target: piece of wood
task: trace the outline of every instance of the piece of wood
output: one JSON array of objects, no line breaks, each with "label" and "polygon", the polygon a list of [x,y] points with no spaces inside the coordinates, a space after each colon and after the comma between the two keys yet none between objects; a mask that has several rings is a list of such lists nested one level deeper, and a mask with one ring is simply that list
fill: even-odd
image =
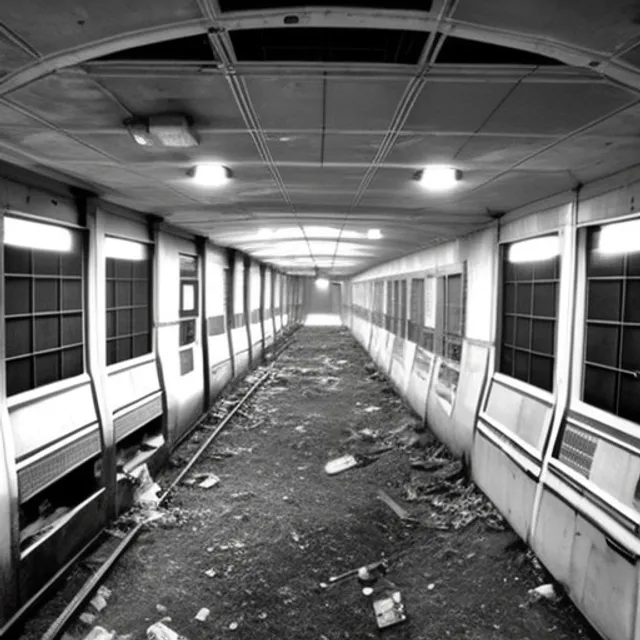
[{"label": "piece of wood", "polygon": [[415,518],[412,517],[407,510],[402,507],[394,500],[383,490],[379,488],[378,493],[378,498],[382,501],[401,519],[405,521],[415,521]]}]

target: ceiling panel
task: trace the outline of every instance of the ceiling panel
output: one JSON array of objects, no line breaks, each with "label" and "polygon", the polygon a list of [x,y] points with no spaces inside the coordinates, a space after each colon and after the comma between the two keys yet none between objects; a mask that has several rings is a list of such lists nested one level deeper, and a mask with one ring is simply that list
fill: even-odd
[{"label": "ceiling panel", "polygon": [[640,8],[635,0],[621,0],[613,3],[600,0],[538,0],[534,2],[530,0],[461,0],[454,14],[454,19],[522,33],[531,33],[546,38],[554,39],[594,50],[611,51],[639,33],[637,24],[640,19]]},{"label": "ceiling panel", "polygon": [[282,133],[271,133],[267,135],[268,147],[276,163],[286,164],[299,163],[309,163],[320,164],[322,156],[322,136],[319,134],[295,133],[286,134]]},{"label": "ceiling panel", "polygon": [[511,136],[477,135],[467,141],[459,150],[456,156],[456,166],[463,167],[489,167],[499,169],[506,168],[553,143],[557,138],[544,136],[531,137],[527,136]]},{"label": "ceiling panel", "polygon": [[73,127],[109,127],[120,126],[124,118],[130,114],[103,91],[97,83],[84,75],[66,73],[49,75],[11,93],[10,99],[37,115],[62,128]]},{"label": "ceiling panel", "polygon": [[81,4],[76,0],[58,0],[47,2],[39,0],[22,0],[18,2],[3,2],[1,20],[10,29],[19,35],[42,54],[46,54],[67,49],[120,34],[203,17],[195,0],[164,0],[160,2],[150,3],[127,0],[84,0]]},{"label": "ceiling panel", "polygon": [[193,118],[195,131],[200,127],[210,127],[220,129],[244,129],[244,122],[237,107],[225,77],[214,75],[198,76],[186,74],[181,77],[146,76],[130,77],[97,76],[102,84],[116,96],[134,115],[141,116],[173,112],[183,113]]},{"label": "ceiling panel", "polygon": [[423,166],[428,163],[442,163],[452,161],[457,151],[465,142],[470,134],[454,135],[416,134],[403,133],[397,139],[386,159],[385,165],[400,165],[405,166],[409,169],[415,169]]},{"label": "ceiling panel", "polygon": [[448,82],[428,80],[410,114],[404,127],[404,131],[438,131],[442,133],[451,132],[474,132],[480,127],[514,86],[513,81],[497,82],[462,82],[454,81]]},{"label": "ceiling panel", "polygon": [[323,84],[321,79],[305,79],[268,76],[270,77],[245,77],[245,83],[262,127],[268,130],[309,130],[320,131],[322,127]]},{"label": "ceiling panel", "polygon": [[359,135],[361,134],[327,133],[324,140],[324,161],[327,163],[362,163],[369,164],[374,157],[383,139],[382,135],[371,134]]},{"label": "ceiling panel", "polygon": [[328,79],[326,86],[326,129],[337,131],[387,131],[399,102],[408,83],[407,79],[395,80],[369,80],[354,78],[346,79]]},{"label": "ceiling panel", "polygon": [[34,58],[7,40],[0,34],[0,77],[34,61]]},{"label": "ceiling panel", "polygon": [[605,83],[566,83],[537,81],[522,83],[516,88],[484,126],[482,132],[515,133],[528,133],[550,135],[563,135],[579,128],[631,102],[633,97],[626,91]]}]

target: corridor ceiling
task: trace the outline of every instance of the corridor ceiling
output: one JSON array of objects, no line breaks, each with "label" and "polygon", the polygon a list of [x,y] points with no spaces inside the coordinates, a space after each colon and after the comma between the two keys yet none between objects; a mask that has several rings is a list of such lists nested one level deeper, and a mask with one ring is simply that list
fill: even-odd
[{"label": "corridor ceiling", "polygon": [[[640,5],[634,0],[371,0],[297,4],[290,0],[5,0],[0,5],[0,159],[87,189],[112,202],[158,216],[221,245],[239,248],[290,273],[324,273],[338,278],[484,227],[496,215],[640,163]],[[179,112],[189,118],[200,145],[182,149],[137,146],[123,124],[127,118]],[[462,180],[449,192],[427,192],[413,176],[430,163],[450,165],[462,171]],[[186,173],[198,162],[218,162],[230,168],[234,178],[222,188],[196,186]],[[381,229],[382,239],[367,239],[368,229]]]}]

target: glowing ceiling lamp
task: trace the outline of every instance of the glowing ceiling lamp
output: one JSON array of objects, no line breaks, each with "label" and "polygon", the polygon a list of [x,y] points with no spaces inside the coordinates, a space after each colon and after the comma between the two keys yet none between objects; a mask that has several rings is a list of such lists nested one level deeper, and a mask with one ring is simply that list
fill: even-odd
[{"label": "glowing ceiling lamp", "polygon": [[194,183],[204,186],[221,186],[227,183],[232,178],[232,173],[229,168],[219,164],[201,164],[196,166],[187,173],[192,178]]},{"label": "glowing ceiling lamp", "polygon": [[113,237],[107,237],[105,241],[105,253],[107,258],[111,258],[134,261],[143,261],[147,256],[147,247],[140,243]]},{"label": "glowing ceiling lamp", "polygon": [[551,236],[545,236],[519,242],[513,244],[509,247],[508,258],[509,262],[514,263],[537,262],[547,260],[556,257],[559,253],[559,240],[556,234]]},{"label": "glowing ceiling lamp", "polygon": [[25,248],[61,252],[68,252],[72,250],[73,244],[73,235],[68,229],[61,227],[17,218],[5,217],[4,236],[5,244]]},{"label": "glowing ceiling lamp", "polygon": [[275,231],[273,229],[263,228],[258,231],[257,238],[261,240],[264,240],[273,239],[275,235]]},{"label": "glowing ceiling lamp", "polygon": [[618,254],[640,252],[640,219],[632,220],[608,225],[601,227],[598,252],[604,254]]},{"label": "glowing ceiling lamp", "polygon": [[369,229],[367,233],[367,238],[371,240],[377,240],[382,238],[382,234],[380,230],[381,229]]},{"label": "glowing ceiling lamp", "polygon": [[329,280],[325,278],[321,277],[317,277],[315,281],[315,283],[316,287],[320,290],[327,290],[329,286]]},{"label": "glowing ceiling lamp", "polygon": [[421,185],[427,189],[437,191],[451,189],[462,179],[462,172],[452,167],[441,165],[428,165],[420,172],[415,176]]}]

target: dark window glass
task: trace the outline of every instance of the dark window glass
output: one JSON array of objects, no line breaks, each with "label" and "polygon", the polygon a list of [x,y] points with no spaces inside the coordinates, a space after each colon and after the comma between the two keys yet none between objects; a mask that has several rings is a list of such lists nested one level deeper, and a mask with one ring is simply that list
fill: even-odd
[{"label": "dark window glass", "polygon": [[589,230],[587,238],[587,268],[585,323],[585,341],[582,397],[585,402],[626,419],[640,423],[640,253],[618,254],[608,254],[599,252],[600,228]]},{"label": "dark window glass", "polygon": [[11,395],[80,374],[84,371],[83,264],[83,244],[81,232],[69,230],[72,238],[71,251],[63,253],[11,246],[4,246],[5,289],[6,295],[5,312],[7,394]]},{"label": "dark window glass", "polygon": [[[106,261],[107,280],[106,285],[106,302],[107,346],[106,350],[107,366],[151,352],[151,327],[150,320],[152,291],[151,274],[151,252],[147,251],[143,260],[132,260],[108,257]],[[140,345],[145,345],[144,351]]]},{"label": "dark window glass", "polygon": [[559,257],[538,261],[519,263],[510,263],[508,259],[509,246],[503,250],[501,354],[498,367],[501,372],[548,391],[552,391],[555,359],[555,344],[557,313],[557,302],[559,287]]},{"label": "dark window glass", "polygon": [[198,264],[197,257],[188,255],[180,254],[180,317],[190,317],[197,316],[199,311],[198,268]]},{"label": "dark window glass", "polygon": [[462,347],[464,332],[464,278],[462,273],[455,273],[438,277],[438,289],[436,317],[438,340],[440,347],[440,353],[445,357],[456,362],[461,362]]}]

